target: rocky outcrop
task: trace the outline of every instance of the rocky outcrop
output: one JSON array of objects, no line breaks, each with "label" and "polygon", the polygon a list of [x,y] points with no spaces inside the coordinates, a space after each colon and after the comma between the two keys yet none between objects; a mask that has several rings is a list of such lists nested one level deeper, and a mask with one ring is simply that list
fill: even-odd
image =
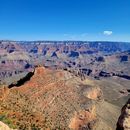
[{"label": "rocky outcrop", "polygon": [[95,106],[91,106],[93,107],[91,108],[87,111],[88,110],[84,111],[86,110],[80,110],[82,111],[75,112],[74,116],[71,120],[70,125],[69,123],[69,128],[75,130],[84,130],[82,129],[90,130],[95,129],[97,121],[96,114],[96,110]]},{"label": "rocky outcrop", "polygon": [[90,99],[95,100],[102,100],[103,99],[103,95],[101,89],[98,87],[90,87],[86,88],[84,91],[83,89],[84,93],[83,91],[84,96],[85,96]]},{"label": "rocky outcrop", "polygon": [[0,113],[8,113],[6,116],[13,121],[14,125],[19,129],[28,129],[32,128],[39,129],[43,128],[44,129],[59,129],[70,130],[68,129],[77,130],[81,130],[85,129],[92,130],[96,130],[96,128],[99,124],[98,123],[99,119],[97,115],[96,104],[100,104],[102,100],[102,93],[100,89],[91,85],[85,84],[85,82],[82,82],[81,79],[66,71],[49,69],[42,67],[37,67],[35,70],[33,75],[25,80],[24,84],[20,84],[18,88],[15,84],[9,89],[2,89],[1,94]]},{"label": "rocky outcrop", "polygon": [[121,115],[118,120],[117,127],[117,129],[115,130],[130,130],[130,98],[124,107],[123,107],[121,111]]}]

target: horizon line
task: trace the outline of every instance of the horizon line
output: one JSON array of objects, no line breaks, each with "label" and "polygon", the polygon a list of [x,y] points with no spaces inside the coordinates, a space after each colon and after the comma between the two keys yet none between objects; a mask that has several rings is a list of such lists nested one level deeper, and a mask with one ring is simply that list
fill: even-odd
[{"label": "horizon line", "polygon": [[13,40],[9,39],[11,40],[7,39],[9,40],[6,39],[2,40],[4,39],[0,39],[0,41],[4,41],[2,42],[6,41],[15,42],[121,42],[130,43],[130,41],[123,41],[109,40]]}]

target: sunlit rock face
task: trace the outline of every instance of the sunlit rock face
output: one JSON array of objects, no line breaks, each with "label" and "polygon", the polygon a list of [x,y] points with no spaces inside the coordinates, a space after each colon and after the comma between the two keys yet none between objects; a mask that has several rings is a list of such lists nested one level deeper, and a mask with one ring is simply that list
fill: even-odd
[{"label": "sunlit rock face", "polygon": [[130,130],[130,99],[129,99],[125,106],[122,108],[121,114],[118,120],[117,126],[117,130]]}]

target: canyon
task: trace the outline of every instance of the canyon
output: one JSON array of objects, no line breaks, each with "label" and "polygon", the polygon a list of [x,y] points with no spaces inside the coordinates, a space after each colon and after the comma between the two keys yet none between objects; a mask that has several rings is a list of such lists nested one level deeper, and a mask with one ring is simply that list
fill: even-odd
[{"label": "canyon", "polygon": [[[72,41],[0,41],[0,121],[6,124],[13,129],[24,130],[50,130],[54,129],[69,130],[117,130],[129,130],[129,109],[130,87],[130,43],[122,42],[106,42]],[[128,101],[127,105],[124,104]]]}]

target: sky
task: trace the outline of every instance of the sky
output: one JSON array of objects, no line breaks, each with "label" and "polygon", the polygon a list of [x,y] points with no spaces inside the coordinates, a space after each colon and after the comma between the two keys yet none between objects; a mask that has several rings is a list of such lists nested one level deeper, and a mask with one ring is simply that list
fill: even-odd
[{"label": "sky", "polygon": [[130,41],[130,0],[0,0],[0,39],[7,40],[74,40],[95,41]]}]

